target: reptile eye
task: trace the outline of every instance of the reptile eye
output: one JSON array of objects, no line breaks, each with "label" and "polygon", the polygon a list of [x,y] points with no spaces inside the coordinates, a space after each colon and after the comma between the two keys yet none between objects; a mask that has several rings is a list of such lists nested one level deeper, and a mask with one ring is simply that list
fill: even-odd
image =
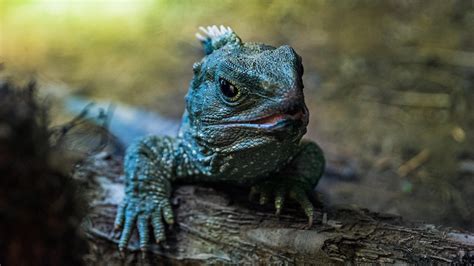
[{"label": "reptile eye", "polygon": [[219,81],[220,90],[225,97],[230,99],[231,100],[237,100],[240,95],[240,90],[236,87],[230,83],[226,80],[222,78],[220,78]]}]

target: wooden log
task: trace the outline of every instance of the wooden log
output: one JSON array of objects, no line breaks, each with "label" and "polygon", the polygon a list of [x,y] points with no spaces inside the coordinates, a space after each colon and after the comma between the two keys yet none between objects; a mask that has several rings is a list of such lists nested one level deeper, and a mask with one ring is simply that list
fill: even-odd
[{"label": "wooden log", "polygon": [[349,207],[317,207],[315,211],[315,224],[310,228],[305,230],[306,220],[296,205],[290,204],[279,217],[275,215],[272,206],[262,206],[248,200],[248,189],[234,187],[208,187],[192,185],[184,185],[176,187],[172,200],[176,218],[176,225],[168,230],[166,244],[159,245],[153,244],[145,258],[139,251],[136,232],[130,241],[126,255],[122,258],[117,249],[117,237],[111,232],[117,204],[123,199],[123,182],[120,159],[101,157],[97,157],[87,162],[75,172],[75,178],[93,189],[88,190],[92,197],[90,213],[84,223],[91,248],[86,260],[87,264],[153,263],[194,264],[208,263],[231,264],[239,263],[254,264],[258,263],[293,264],[385,263],[447,263],[474,264],[474,234],[437,226],[405,221],[398,216],[377,213],[364,209]]}]

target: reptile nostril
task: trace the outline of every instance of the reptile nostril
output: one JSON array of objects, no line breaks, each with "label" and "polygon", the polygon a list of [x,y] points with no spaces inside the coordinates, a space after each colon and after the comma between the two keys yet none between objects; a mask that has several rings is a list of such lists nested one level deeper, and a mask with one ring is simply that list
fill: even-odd
[{"label": "reptile nostril", "polygon": [[291,115],[295,115],[302,112],[304,113],[304,108],[301,108],[301,106],[297,104],[292,104],[294,105],[290,105],[287,111],[287,114]]}]

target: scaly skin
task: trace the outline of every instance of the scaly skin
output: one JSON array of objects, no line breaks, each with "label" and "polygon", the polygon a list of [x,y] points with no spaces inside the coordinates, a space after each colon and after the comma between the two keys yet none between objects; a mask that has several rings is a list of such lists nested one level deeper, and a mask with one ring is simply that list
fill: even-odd
[{"label": "scaly skin", "polygon": [[289,46],[274,47],[256,43],[245,43],[229,28],[212,26],[202,30],[207,36],[196,35],[203,44],[206,55],[200,62],[194,64],[194,75],[186,99],[186,110],[183,116],[180,132],[176,138],[152,136],[143,138],[128,148],[125,159],[126,196],[117,213],[115,228],[122,231],[118,247],[122,250],[126,247],[132,231],[137,225],[142,251],[148,248],[150,224],[157,243],[165,239],[164,223],[173,224],[174,220],[170,203],[171,185],[174,181],[214,182],[251,186],[251,195],[260,194],[260,204],[266,204],[273,196],[276,213],[280,212],[287,196],[299,203],[308,217],[310,226],[313,219],[313,206],[307,197],[317,184],[323,172],[325,163],[323,153],[316,143],[301,139],[306,132],[309,114],[304,101],[302,80],[303,68],[300,56]]}]

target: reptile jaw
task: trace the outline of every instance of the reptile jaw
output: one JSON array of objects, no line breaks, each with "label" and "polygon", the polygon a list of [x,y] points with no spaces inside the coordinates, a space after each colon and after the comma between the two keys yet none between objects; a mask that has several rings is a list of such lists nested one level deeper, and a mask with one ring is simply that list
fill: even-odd
[{"label": "reptile jaw", "polygon": [[251,120],[237,121],[227,121],[220,124],[221,126],[238,127],[243,127],[260,129],[271,130],[276,130],[285,128],[290,125],[299,125],[306,126],[308,119],[307,111],[305,107],[291,110],[286,112],[280,112],[269,115],[264,117]]},{"label": "reptile jaw", "polygon": [[259,119],[251,121],[247,121],[243,123],[252,124],[266,126],[273,126],[285,121],[298,121],[303,119],[305,114],[303,109],[293,113],[284,114],[286,113],[278,113]]},{"label": "reptile jaw", "polygon": [[308,119],[308,114],[306,106],[296,105],[287,105],[287,107],[275,113],[265,117],[257,119],[244,122],[244,123],[256,125],[259,127],[270,128],[270,129],[277,128],[281,128],[286,126],[290,124],[301,123],[306,126]]}]

